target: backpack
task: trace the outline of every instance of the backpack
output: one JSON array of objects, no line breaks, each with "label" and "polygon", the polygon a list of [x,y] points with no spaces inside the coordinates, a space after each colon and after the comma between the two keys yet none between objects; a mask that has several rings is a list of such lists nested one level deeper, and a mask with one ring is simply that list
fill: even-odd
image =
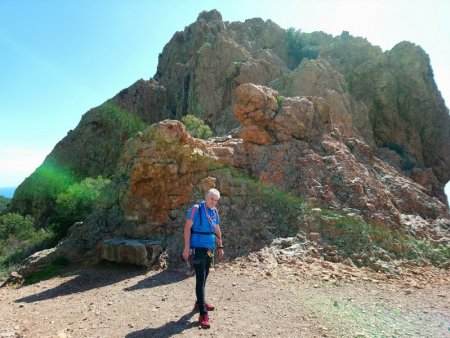
[{"label": "backpack", "polygon": [[[193,227],[191,227],[191,235],[192,233],[208,235],[214,234],[216,237],[220,237],[214,232],[207,232],[197,231],[193,230]],[[200,229],[202,226],[202,214],[201,216],[202,202],[198,203],[198,209],[200,221]],[[214,207],[215,213],[217,213],[217,211]],[[202,211],[206,214],[206,210]]]}]

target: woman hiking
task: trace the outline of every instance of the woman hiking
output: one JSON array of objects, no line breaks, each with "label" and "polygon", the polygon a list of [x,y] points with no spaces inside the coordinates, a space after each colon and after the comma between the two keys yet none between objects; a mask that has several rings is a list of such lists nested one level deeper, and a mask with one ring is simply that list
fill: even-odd
[{"label": "woman hiking", "polygon": [[191,258],[194,266],[196,277],[196,302],[194,308],[200,312],[199,321],[199,325],[203,328],[210,328],[210,322],[208,312],[214,310],[214,306],[205,301],[205,288],[210,266],[212,265],[214,254],[215,242],[218,246],[218,255],[219,259],[223,258],[224,252],[222,243],[219,217],[216,206],[220,198],[220,192],[216,189],[210,189],[205,195],[205,200],[195,205],[188,211],[184,231],[184,249],[181,257],[186,261]]}]

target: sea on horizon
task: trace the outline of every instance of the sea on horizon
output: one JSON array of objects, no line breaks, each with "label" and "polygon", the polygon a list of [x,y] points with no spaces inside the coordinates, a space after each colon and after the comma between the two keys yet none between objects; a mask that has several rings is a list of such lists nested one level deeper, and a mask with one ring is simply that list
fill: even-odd
[{"label": "sea on horizon", "polygon": [[3,196],[7,198],[12,198],[17,187],[0,187],[0,196]]}]

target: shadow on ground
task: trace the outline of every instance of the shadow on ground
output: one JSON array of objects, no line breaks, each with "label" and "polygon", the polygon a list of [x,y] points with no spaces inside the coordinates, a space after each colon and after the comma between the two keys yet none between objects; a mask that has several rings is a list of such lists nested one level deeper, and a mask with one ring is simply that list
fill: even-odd
[{"label": "shadow on ground", "polygon": [[148,328],[133,332],[126,335],[126,338],[141,338],[154,337],[163,338],[172,336],[180,333],[187,329],[197,326],[197,322],[190,322],[190,319],[197,313],[193,310],[186,314],[176,321],[172,321],[165,324],[160,327],[156,328]]},{"label": "shadow on ground", "polygon": [[136,285],[125,288],[124,287],[124,291],[132,291],[160,286],[166,285],[179,282],[194,275],[193,270],[184,269],[180,268],[172,268],[174,269],[169,268],[169,269],[164,270],[148,277],[138,282]]},{"label": "shadow on ground", "polygon": [[[141,267],[126,265],[122,265],[106,262],[94,266],[74,269],[68,272],[69,275],[76,275],[75,277],[51,289],[46,290],[39,293],[18,299],[14,302],[21,303],[19,302],[31,303],[79,293],[117,283],[147,273],[147,270]],[[131,291],[145,288],[149,288],[178,282],[188,277],[185,271],[167,269],[153,275],[141,281],[135,285],[124,289],[127,291]]]},{"label": "shadow on ground", "polygon": [[66,273],[69,275],[75,275],[77,276],[53,288],[43,291],[39,293],[18,299],[14,302],[19,302],[32,303],[83,292],[108,285],[114,284],[119,282],[139,275],[145,273],[144,269],[140,267],[120,265],[111,263],[102,263],[97,265],[83,268],[76,268]]}]

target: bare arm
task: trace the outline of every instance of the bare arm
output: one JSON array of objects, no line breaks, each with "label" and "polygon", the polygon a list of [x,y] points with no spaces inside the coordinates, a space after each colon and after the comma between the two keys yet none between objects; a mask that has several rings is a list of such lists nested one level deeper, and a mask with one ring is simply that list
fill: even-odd
[{"label": "bare arm", "polygon": [[193,221],[188,219],[185,224],[184,231],[184,249],[182,255],[183,259],[186,260],[189,258],[190,246],[190,242],[191,230],[193,223]]},{"label": "bare arm", "polygon": [[224,245],[222,243],[221,230],[219,225],[216,225],[215,229],[216,239],[216,244],[220,247]]},{"label": "bare arm", "polygon": [[223,246],[221,230],[219,225],[216,225],[215,229],[216,239],[217,246],[219,247],[218,252],[220,260],[222,258],[223,258],[224,253]]}]

